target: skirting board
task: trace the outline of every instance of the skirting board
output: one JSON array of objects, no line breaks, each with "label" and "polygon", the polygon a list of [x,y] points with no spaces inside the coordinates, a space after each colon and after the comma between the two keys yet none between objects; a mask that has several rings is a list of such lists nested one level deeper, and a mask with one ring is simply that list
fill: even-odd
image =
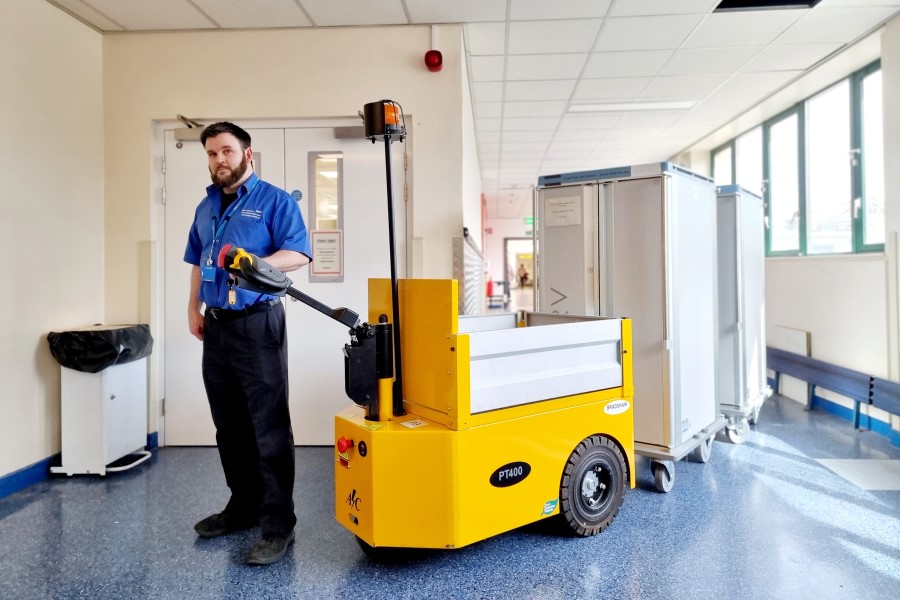
[{"label": "skirting board", "polygon": [[[31,485],[48,479],[50,475],[50,467],[61,464],[61,454],[56,454],[6,475],[0,477],[0,499],[22,490]],[[158,447],[158,432],[154,432],[147,435],[147,444],[146,449],[152,451]]]}]

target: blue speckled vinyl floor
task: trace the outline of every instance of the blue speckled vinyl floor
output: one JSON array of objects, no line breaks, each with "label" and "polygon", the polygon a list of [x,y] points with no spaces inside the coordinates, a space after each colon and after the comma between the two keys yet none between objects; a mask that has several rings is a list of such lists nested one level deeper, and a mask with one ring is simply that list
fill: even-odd
[{"label": "blue speckled vinyl floor", "polygon": [[638,487],[628,492],[618,518],[605,533],[589,539],[560,537],[544,521],[455,551],[421,552],[391,564],[371,562],[332,516],[333,451],[329,448],[298,448],[296,503],[298,516],[297,541],[283,561],[268,567],[246,567],[242,561],[260,533],[254,529],[222,538],[199,540],[191,528],[197,520],[221,508],[227,493],[215,448],[164,448],[133,471],[98,477],[54,478],[0,500],[0,600],[91,598],[96,599],[314,598],[631,599],[900,599],[900,491],[865,491],[818,463],[816,459],[900,459],[900,450],[879,434],[854,431],[849,423],[821,411],[806,412],[799,404],[776,396],[763,406],[759,423],[742,446],[716,441],[709,463],[678,462],[674,489],[668,494],[657,493],[646,459],[638,463]]}]

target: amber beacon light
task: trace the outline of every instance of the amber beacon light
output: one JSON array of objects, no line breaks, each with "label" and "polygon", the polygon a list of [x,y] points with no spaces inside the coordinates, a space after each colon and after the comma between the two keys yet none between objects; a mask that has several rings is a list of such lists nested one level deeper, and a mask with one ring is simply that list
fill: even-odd
[{"label": "amber beacon light", "polygon": [[402,141],[406,134],[405,121],[401,105],[388,99],[382,101],[365,104],[363,113],[364,127],[364,136],[373,141],[384,136],[389,139],[395,137]]}]

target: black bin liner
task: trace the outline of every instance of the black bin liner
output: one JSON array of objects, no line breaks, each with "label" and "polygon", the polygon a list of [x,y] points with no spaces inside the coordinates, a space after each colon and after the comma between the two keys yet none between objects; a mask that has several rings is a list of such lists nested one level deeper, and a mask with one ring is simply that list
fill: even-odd
[{"label": "black bin liner", "polygon": [[47,337],[52,355],[62,366],[83,372],[96,373],[116,364],[124,364],[149,356],[152,350],[153,341],[148,325],[144,324],[116,326],[98,326],[75,330],[59,332],[50,332]]}]

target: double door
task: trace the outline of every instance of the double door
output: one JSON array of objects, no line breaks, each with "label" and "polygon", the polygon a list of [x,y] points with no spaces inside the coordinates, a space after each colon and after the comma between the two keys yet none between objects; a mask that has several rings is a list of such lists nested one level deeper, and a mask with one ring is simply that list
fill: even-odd
[{"label": "double door", "polygon": [[[312,126],[248,128],[256,158],[254,168],[261,178],[292,193],[298,201],[309,230],[331,230],[325,237],[340,244],[342,269],[332,254],[318,277],[307,267],[289,274],[296,288],[331,307],[347,307],[365,317],[367,313],[367,284],[369,277],[390,277],[390,272],[384,148],[361,137],[345,138],[335,126],[359,125],[358,120]],[[164,385],[165,389],[164,441],[165,445],[215,445],[215,433],[201,376],[202,343],[189,334],[186,316],[191,266],[183,262],[185,245],[195,210],[210,182],[205,154],[198,142],[177,142],[173,130],[164,131],[165,157],[164,281],[165,289]],[[300,302],[285,298],[289,354],[290,411],[297,445],[333,445],[333,414],[351,404],[344,391],[342,346],[350,340],[345,327]],[[406,221],[404,154],[408,141],[392,144],[392,177],[394,184],[394,214],[399,276],[405,275]],[[337,195],[339,214],[331,213],[335,205],[328,197]],[[334,167],[316,168],[316,158]],[[318,224],[311,219],[316,211]]]}]

